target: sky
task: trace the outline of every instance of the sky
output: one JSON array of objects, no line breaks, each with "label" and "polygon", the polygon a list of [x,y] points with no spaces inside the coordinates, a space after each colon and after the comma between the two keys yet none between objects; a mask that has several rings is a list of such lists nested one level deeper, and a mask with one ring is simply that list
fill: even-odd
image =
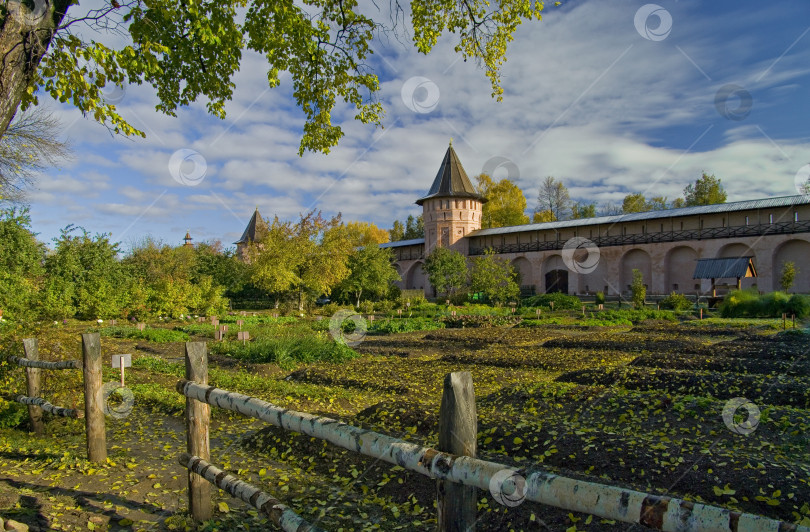
[{"label": "sky", "polygon": [[110,233],[125,251],[148,236],[172,245],[180,244],[187,230],[196,241],[221,240],[227,247],[240,237],[255,207],[266,218],[294,219],[313,209],[390,228],[394,220],[422,212],[414,201],[428,192],[450,140],[470,178],[482,172],[512,179],[524,192],[531,213],[541,180],[550,175],[565,183],[575,201],[619,204],[628,192],[675,199],[705,171],[720,178],[730,201],[796,194],[796,180],[810,171],[810,4],[802,0],[777,0],[770,2],[660,0],[658,4],[627,0],[569,0],[558,7],[546,6],[542,20],[521,25],[509,47],[502,73],[503,101],[497,103],[482,69],[453,52],[454,36],[442,38],[429,56],[417,53],[408,35],[374,43],[371,64],[382,83],[379,98],[386,110],[382,129],[355,121],[350,107],[340,105],[333,117],[346,134],[330,153],[297,153],[305,117],[295,105],[288,77],[275,89],[267,87],[265,59],[246,53],[224,121],[206,114],[204,102],[195,103],[170,117],[155,111],[156,95],[147,85],[110,93],[122,115],[147,135],[145,139],[115,136],[71,107],[41,97],[42,104],[60,118],[74,158],[40,176],[29,196],[32,227],[48,243],[69,223],[93,233]]}]

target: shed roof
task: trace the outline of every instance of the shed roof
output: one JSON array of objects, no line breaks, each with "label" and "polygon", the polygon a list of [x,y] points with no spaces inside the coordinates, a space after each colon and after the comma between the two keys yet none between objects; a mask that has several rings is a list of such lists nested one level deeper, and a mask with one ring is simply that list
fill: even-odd
[{"label": "shed roof", "polygon": [[698,259],[693,277],[693,279],[711,279],[732,278],[753,277],[757,276],[751,255],[744,257],[719,258],[709,259]]}]

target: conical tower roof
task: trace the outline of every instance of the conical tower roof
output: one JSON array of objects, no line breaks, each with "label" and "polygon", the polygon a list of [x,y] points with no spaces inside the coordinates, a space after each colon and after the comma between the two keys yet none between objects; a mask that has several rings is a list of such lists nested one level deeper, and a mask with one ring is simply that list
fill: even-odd
[{"label": "conical tower roof", "polygon": [[256,239],[257,225],[265,223],[260,214],[257,207],[254,212],[240,239],[234,244],[245,244],[249,242],[254,242]]},{"label": "conical tower roof", "polygon": [[437,175],[427,195],[417,200],[416,204],[421,205],[427,200],[433,198],[449,197],[458,198],[472,198],[482,202],[487,202],[486,198],[478,194],[467,175],[451,143],[447,150]]}]

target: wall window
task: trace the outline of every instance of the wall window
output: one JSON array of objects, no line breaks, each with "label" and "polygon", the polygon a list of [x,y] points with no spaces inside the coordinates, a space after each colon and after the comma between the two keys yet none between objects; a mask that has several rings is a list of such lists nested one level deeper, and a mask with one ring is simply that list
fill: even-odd
[{"label": "wall window", "polygon": [[749,216],[745,216],[745,225],[748,226],[749,224]]},{"label": "wall window", "polygon": [[794,211],[794,222],[798,222],[799,220],[799,216],[797,211]]},{"label": "wall window", "polygon": [[769,224],[772,224],[773,222],[773,214],[769,214]]}]

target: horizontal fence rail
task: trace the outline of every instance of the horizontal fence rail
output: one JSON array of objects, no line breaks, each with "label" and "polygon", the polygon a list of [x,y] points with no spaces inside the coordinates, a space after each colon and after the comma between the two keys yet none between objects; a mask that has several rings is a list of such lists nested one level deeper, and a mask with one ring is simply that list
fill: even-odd
[{"label": "horizontal fence rail", "polygon": [[199,475],[219,488],[249,504],[271,519],[285,532],[323,532],[322,530],[312,525],[299,516],[292,510],[270,495],[247,483],[227,473],[199,457],[183,453],[178,458],[179,463],[190,471]]},{"label": "horizontal fence rail", "polygon": [[36,397],[30,397],[22,395],[18,395],[14,399],[16,402],[31,406],[37,406],[43,411],[48,412],[56,416],[80,419],[84,418],[84,412],[76,409],[70,409],[53,405],[42,398]]},{"label": "horizontal fence rail", "polygon": [[186,397],[267,422],[281,428],[324,440],[351,451],[382,460],[435,479],[445,480],[489,491],[493,480],[513,478],[521,480],[515,483],[519,498],[571,511],[586,513],[623,522],[642,524],[654,529],[675,532],[810,532],[810,528],[750,514],[745,514],[703,504],[559,476],[542,471],[531,472],[522,482],[521,470],[501,464],[465,456],[456,456],[368,430],[361,429],[333,419],[284,409],[259,399],[182,379],[176,384],[177,391]]},{"label": "horizontal fence rail", "polygon": [[58,369],[82,369],[82,365],[81,361],[76,360],[52,362],[46,361],[34,360],[13,356],[9,357],[9,361],[23,367],[43,369],[49,369],[53,370]]}]

